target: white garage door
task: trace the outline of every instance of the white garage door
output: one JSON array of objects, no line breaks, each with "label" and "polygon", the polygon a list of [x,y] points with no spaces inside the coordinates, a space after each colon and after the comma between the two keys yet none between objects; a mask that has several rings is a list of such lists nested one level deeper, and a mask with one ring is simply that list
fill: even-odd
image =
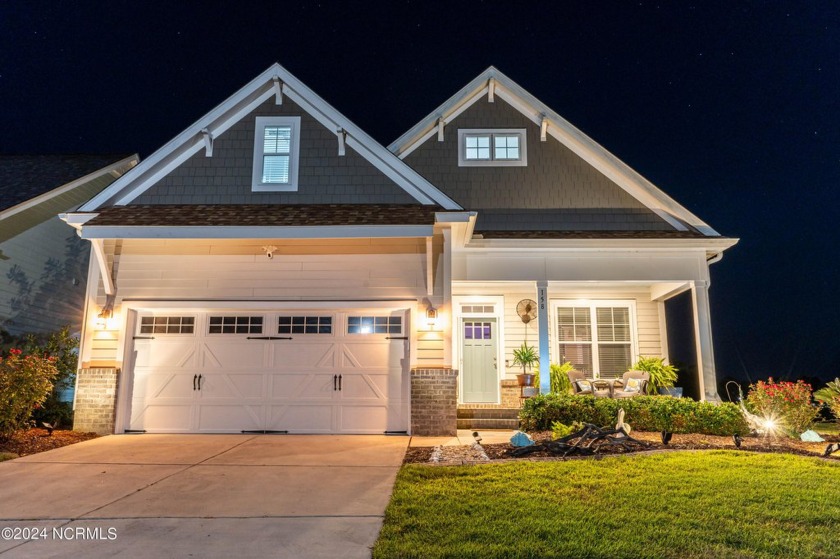
[{"label": "white garage door", "polygon": [[363,433],[403,432],[408,429],[407,330],[405,310],[387,311],[375,310],[171,313],[163,311],[139,315],[133,342],[133,379],[129,430],[156,432],[216,432]]}]

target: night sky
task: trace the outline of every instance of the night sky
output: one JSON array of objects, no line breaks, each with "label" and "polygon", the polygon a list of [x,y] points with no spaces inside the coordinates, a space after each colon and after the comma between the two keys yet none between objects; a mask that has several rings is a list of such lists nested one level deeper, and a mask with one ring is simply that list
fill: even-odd
[{"label": "night sky", "polygon": [[235,2],[0,2],[0,153],[138,153],[145,158],[276,60],[381,143],[387,145],[490,65],[494,65],[723,234],[742,240],[712,267],[712,314],[719,375],[752,378],[840,377],[840,310],[838,248],[840,217],[840,5],[834,2],[463,2],[395,1],[381,3]]}]

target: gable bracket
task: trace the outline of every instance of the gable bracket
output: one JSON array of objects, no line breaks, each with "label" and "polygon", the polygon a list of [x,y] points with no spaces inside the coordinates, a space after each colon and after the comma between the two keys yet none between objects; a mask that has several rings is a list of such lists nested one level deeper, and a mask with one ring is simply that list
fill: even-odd
[{"label": "gable bracket", "polygon": [[208,128],[204,128],[199,132],[202,134],[205,151],[205,156],[209,158],[213,156],[213,141],[214,139],[212,134]]},{"label": "gable bracket", "polygon": [[91,239],[92,247],[99,269],[106,295],[115,295],[116,291],[110,268],[108,265],[107,258],[105,254],[104,243],[104,239]]},{"label": "gable bracket", "polygon": [[495,97],[495,86],[496,82],[494,78],[491,78],[488,82],[488,96],[487,101],[490,103],[494,103]]},{"label": "gable bracket", "polygon": [[547,136],[548,126],[549,122],[547,116],[543,114],[540,123],[540,142],[547,142]]},{"label": "gable bracket", "polygon": [[445,122],[444,118],[440,117],[437,123],[437,138],[438,142],[444,142],[444,134]]},{"label": "gable bracket", "polygon": [[282,105],[282,92],[283,84],[278,75],[272,78],[273,84],[273,88],[275,96],[275,105]]},{"label": "gable bracket", "polygon": [[338,141],[338,156],[345,156],[345,145],[347,133],[343,128],[339,128],[336,132],[337,137]]}]

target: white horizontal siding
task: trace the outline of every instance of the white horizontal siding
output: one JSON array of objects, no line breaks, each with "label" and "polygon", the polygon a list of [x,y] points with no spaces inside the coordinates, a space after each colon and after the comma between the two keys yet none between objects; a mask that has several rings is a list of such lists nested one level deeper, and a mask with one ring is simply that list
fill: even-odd
[{"label": "white horizontal siding", "polygon": [[[523,299],[536,300],[536,289],[533,285],[523,282],[520,286],[508,283],[496,287],[492,284],[478,285],[460,285],[456,283],[453,287],[453,294],[463,296],[501,296],[504,300],[504,316],[502,322],[504,330],[504,342],[505,378],[510,378],[522,372],[520,368],[513,365],[513,350],[519,348],[526,339],[527,331],[527,344],[539,350],[538,329],[538,320],[534,319],[526,326],[516,312],[516,306]],[[551,286],[548,292],[549,300],[561,299],[614,300],[635,301],[637,342],[639,354],[647,356],[663,356],[661,344],[659,312],[658,305],[650,300],[650,295],[646,291],[635,291],[618,289],[565,290],[561,287]],[[556,336],[552,328],[549,334],[551,361],[556,362]]]}]

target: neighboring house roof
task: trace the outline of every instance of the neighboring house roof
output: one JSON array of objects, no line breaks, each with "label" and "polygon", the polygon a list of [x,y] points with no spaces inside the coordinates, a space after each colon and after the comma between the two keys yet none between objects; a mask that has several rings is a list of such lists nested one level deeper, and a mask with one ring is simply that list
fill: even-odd
[{"label": "neighboring house roof", "polygon": [[134,159],[136,164],[137,156],[128,154],[62,154],[40,155],[0,155],[0,212],[50,192],[64,185],[71,183],[77,186],[100,175],[110,173],[114,165],[127,164],[126,160]]},{"label": "neighboring house roof", "polygon": [[131,172],[80,208],[80,212],[94,212],[106,206],[129,204],[186,160],[203,149],[212,154],[212,141],[273,96],[279,102],[285,95],[328,129],[336,134],[336,138],[355,151],[392,180],[421,204],[438,205],[447,209],[461,209],[460,206],[350,121],[281,66],[275,63],[241,89],[142,162]]},{"label": "neighboring house roof", "polygon": [[435,136],[450,123],[482,97],[502,99],[539,127],[542,138],[550,135],[648,208],[672,227],[679,231],[694,229],[706,236],[720,236],[707,224],[567,121],[496,68],[491,66],[390,145],[389,149],[403,159],[424,143]]},{"label": "neighboring house roof", "polygon": [[86,223],[86,227],[97,226],[314,226],[362,225],[429,225],[435,223],[435,213],[443,210],[439,206],[410,204],[350,204],[270,205],[236,204],[232,205],[134,205],[105,208],[93,219]]},{"label": "neighboring house roof", "polygon": [[0,242],[7,240],[36,225],[54,217],[61,212],[71,211],[101,191],[137,164],[139,160],[138,155],[92,155],[66,154],[62,155],[0,155]]}]

